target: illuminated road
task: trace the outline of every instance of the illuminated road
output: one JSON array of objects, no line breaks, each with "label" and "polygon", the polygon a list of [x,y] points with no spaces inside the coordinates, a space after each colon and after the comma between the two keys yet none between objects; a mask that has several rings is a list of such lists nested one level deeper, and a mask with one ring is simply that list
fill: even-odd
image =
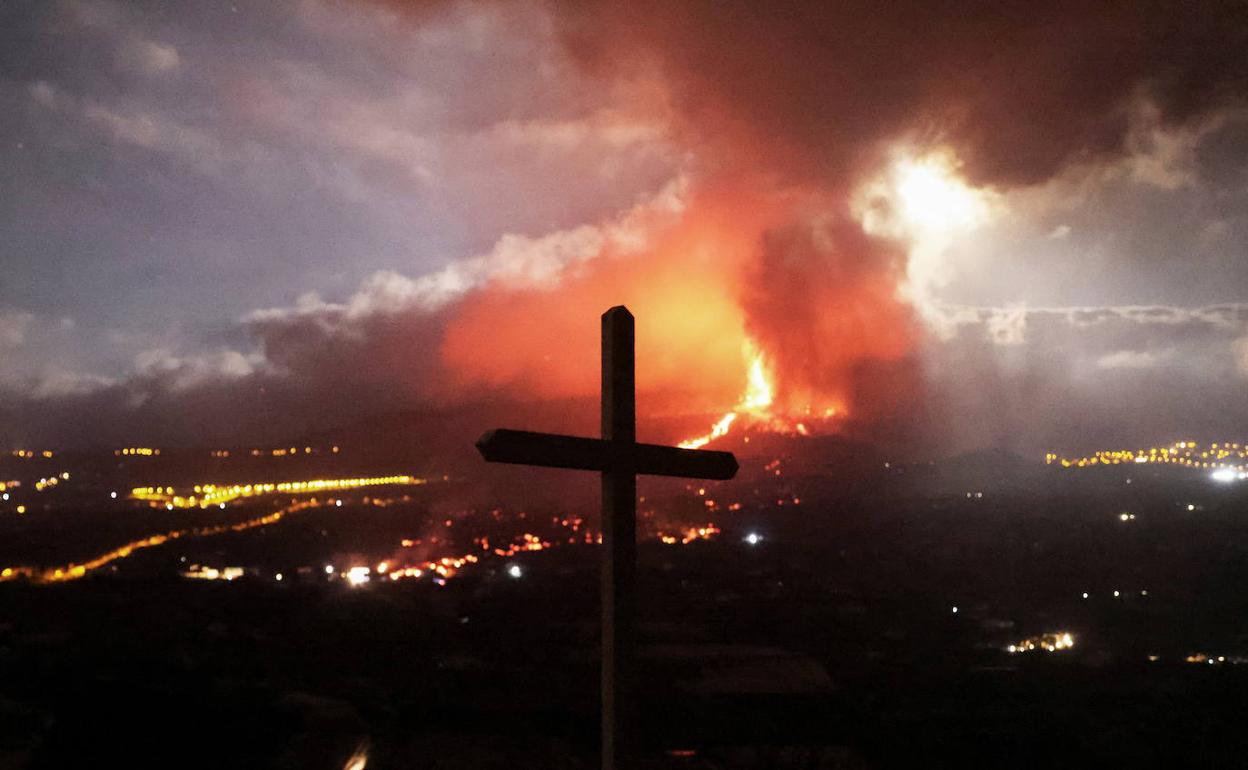
[{"label": "illuminated road", "polygon": [[172,509],[205,508],[214,505],[221,505],[236,499],[276,493],[283,494],[307,494],[323,492],[349,490],[374,486],[424,485],[427,480],[407,475],[337,479],[322,479],[268,483],[223,485],[207,484],[195,485],[192,491],[180,495],[173,487],[140,487],[132,489],[130,497]]},{"label": "illuminated road", "polygon": [[[289,504],[269,514],[235,523],[175,529],[134,540],[88,560],[45,569],[26,566],[11,566],[0,569],[0,582],[21,579],[43,584],[65,582],[78,579],[144,549],[156,547],[181,538],[202,538],[274,525],[290,515],[306,509],[340,504],[339,500],[311,498]],[[224,506],[219,500],[277,493],[293,494],[358,488],[379,485],[424,485],[425,480],[409,476],[271,483],[220,487],[201,485],[194,488],[198,496],[184,497],[177,495],[172,487],[147,487],[135,489],[132,496],[156,505],[185,508],[201,508],[213,504]],[[374,568],[366,565],[348,565],[341,575],[354,584],[368,582],[372,574],[392,581],[427,576],[448,580],[465,566],[478,562],[480,554],[468,553],[423,560],[413,563],[400,559],[383,561]],[[486,554],[506,558],[519,553],[544,550],[558,544],[554,539],[547,539],[525,532],[517,541],[492,549],[487,538],[479,538],[474,541]],[[658,531],[657,538],[665,544],[685,544],[701,539],[711,539],[721,532],[714,524],[686,529],[673,533]],[[602,537],[588,531],[578,533],[582,522],[577,516],[560,521],[574,533],[567,542],[599,543]],[[402,540],[405,549],[415,542]],[[384,501],[374,500],[380,506]]]},{"label": "illuminated road", "polygon": [[128,557],[137,551],[162,545],[172,540],[187,537],[208,537],[273,525],[289,515],[302,510],[327,504],[314,499],[291,504],[264,516],[236,523],[178,529],[150,536],[130,542],[87,561],[44,570],[27,567],[7,567],[0,570],[0,581],[25,578],[37,583],[49,583],[64,582],[80,578],[113,562]]}]

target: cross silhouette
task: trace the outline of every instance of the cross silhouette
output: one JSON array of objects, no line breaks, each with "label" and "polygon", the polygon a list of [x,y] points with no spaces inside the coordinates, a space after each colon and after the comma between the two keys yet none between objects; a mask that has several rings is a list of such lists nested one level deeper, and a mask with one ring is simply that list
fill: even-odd
[{"label": "cross silhouette", "polygon": [[605,551],[601,574],[602,612],[602,770],[626,770],[631,766],[633,748],[631,687],[634,681],[636,534],[636,474],[727,480],[735,475],[739,467],[732,453],[636,443],[635,421],[635,380],[634,317],[623,305],[608,309],[602,317],[601,439],[502,429],[488,431],[475,444],[486,461],[573,469],[602,471],[602,541]]}]

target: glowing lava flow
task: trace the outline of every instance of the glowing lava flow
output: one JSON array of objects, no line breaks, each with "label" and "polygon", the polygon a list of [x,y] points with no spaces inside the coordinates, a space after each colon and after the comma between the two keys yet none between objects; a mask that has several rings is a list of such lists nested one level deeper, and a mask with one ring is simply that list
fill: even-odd
[{"label": "glowing lava flow", "polygon": [[712,426],[712,430],[707,434],[678,443],[679,448],[693,449],[697,449],[702,447],[714,440],[727,434],[731,426],[737,417],[737,412],[733,411],[726,414],[717,422]]},{"label": "glowing lava flow", "polygon": [[[775,399],[774,390],[763,354],[747,341],[745,348],[745,355],[748,361],[746,390],[737,405],[718,420],[706,434],[680,442],[679,447],[689,449],[698,449],[728,434],[733,425],[739,420],[772,432],[809,434],[808,426],[802,421],[794,421],[777,416],[773,410]],[[833,407],[826,407],[819,415],[807,406],[805,417],[826,420],[838,416],[842,411]]]},{"label": "glowing lava flow", "polygon": [[660,533],[659,540],[666,545],[672,545],[679,544],[686,545],[698,540],[709,540],[722,532],[714,523],[709,523],[704,527],[689,527],[677,534],[672,535]]}]

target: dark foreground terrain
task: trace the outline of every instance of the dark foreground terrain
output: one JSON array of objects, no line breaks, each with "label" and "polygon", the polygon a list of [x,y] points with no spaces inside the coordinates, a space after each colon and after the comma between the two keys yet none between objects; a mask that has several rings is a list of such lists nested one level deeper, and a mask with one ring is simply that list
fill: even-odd
[{"label": "dark foreground terrain", "polygon": [[[641,544],[641,726],[644,766],[666,768],[1241,767],[1248,750],[1248,515],[1242,486],[1165,471],[1024,471],[984,456],[955,465],[894,467],[857,485],[788,463],[784,477],[762,467],[736,487],[670,488],[650,503],[692,521],[714,496],[716,533],[670,545],[650,538]],[[14,578],[0,584],[0,768],[112,767],[407,768],[591,768],[597,764],[597,548],[555,511],[460,513],[447,525],[433,485],[379,508],[356,500],[301,511],[276,525],[145,549],[66,584]],[[353,559],[370,565],[396,551],[399,539],[420,531],[427,545],[434,521],[442,546],[479,547],[483,556],[443,581],[433,576],[352,584],[340,575]],[[75,555],[101,549],[74,536],[72,514],[50,510],[12,525],[27,547],[50,553],[72,540]],[[178,512],[110,509],[80,516],[142,531],[151,517],[184,515]],[[194,562],[242,568],[236,580],[190,580],[181,575]],[[497,543],[522,543],[530,530],[560,546],[490,556]],[[270,504],[260,500],[222,515],[247,517]],[[132,537],[98,526],[90,538]],[[3,552],[20,555],[24,543],[8,540]],[[322,573],[325,559],[341,565],[333,576]]]},{"label": "dark foreground terrain", "polygon": [[[4,766],[345,767],[356,752],[366,752],[369,767],[593,767],[596,741],[596,667],[592,565],[565,553],[539,554],[523,581],[462,579],[440,589],[428,584],[344,588],[99,579],[60,587],[3,587],[4,622],[0,629],[0,705]],[[648,755],[657,767],[1177,766],[1234,767],[1248,748],[1240,723],[1248,698],[1248,667],[1116,658],[1098,649],[1014,656],[983,645],[982,617],[910,611],[922,598],[851,597],[761,559],[718,581],[707,563],[726,548],[683,548],[678,563],[649,572],[645,585],[655,599],[647,614],[642,721]],[[1107,617],[1112,622],[1148,624],[1149,618]]]}]

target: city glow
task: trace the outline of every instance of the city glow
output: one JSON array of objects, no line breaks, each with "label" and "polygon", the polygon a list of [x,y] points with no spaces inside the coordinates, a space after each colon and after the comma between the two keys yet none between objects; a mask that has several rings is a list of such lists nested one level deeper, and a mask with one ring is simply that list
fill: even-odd
[{"label": "city glow", "polygon": [[1196,652],[1185,657],[1184,662],[1191,664],[1219,665],[1223,664],[1238,665],[1242,665],[1248,662],[1248,657],[1240,655],[1227,655],[1203,652]]},{"label": "city glow", "polygon": [[225,485],[203,484],[193,486],[191,493],[177,494],[173,487],[137,487],[131,490],[130,498],[174,509],[205,508],[239,499],[270,494],[309,494],[321,492],[346,490],[374,486],[409,485],[423,485],[427,480],[407,475],[394,475],[380,477],[295,481]]},{"label": "city glow", "polygon": [[511,544],[506,547],[498,547],[493,550],[494,554],[501,557],[508,557],[523,551],[539,551],[551,547],[552,543],[530,533],[523,533],[519,541]]},{"label": "city glow", "polygon": [[[335,445],[327,449],[319,447],[306,446],[302,447],[288,446],[267,449],[257,448],[250,449],[249,454],[253,457],[294,457],[325,453],[338,454],[341,448]],[[228,450],[213,450],[210,455],[217,458],[228,458],[232,453]]]},{"label": "city glow", "polygon": [[55,453],[50,450],[15,449],[10,451],[10,455],[16,458],[23,459],[32,459],[38,456],[48,460],[53,457]]},{"label": "city glow", "polygon": [[1211,478],[1223,483],[1248,478],[1248,444],[1217,442],[1207,445],[1199,445],[1193,441],[1182,440],[1166,446],[1149,447],[1135,450],[1125,449],[1098,451],[1090,455],[1065,457],[1053,452],[1046,453],[1045,462],[1049,465],[1058,465],[1064,468],[1085,468],[1110,465],[1133,464],[1158,464],[1210,470]]},{"label": "city glow", "polygon": [[[42,492],[46,490],[54,488],[64,481],[68,480],[71,475],[67,472],[63,472],[58,476],[40,478],[34,485],[36,492]],[[0,489],[4,489],[1,485]]]},{"label": "city glow", "polygon": [[229,567],[218,569],[212,567],[197,565],[192,565],[189,569],[181,573],[185,577],[191,579],[232,581],[244,575],[244,570],[240,567]]},{"label": "city glow", "polygon": [[1055,652],[1071,649],[1075,646],[1075,637],[1069,632],[1053,632],[1026,638],[1022,640],[1007,646],[1006,651],[1012,654],[1018,654],[1036,651]]}]

